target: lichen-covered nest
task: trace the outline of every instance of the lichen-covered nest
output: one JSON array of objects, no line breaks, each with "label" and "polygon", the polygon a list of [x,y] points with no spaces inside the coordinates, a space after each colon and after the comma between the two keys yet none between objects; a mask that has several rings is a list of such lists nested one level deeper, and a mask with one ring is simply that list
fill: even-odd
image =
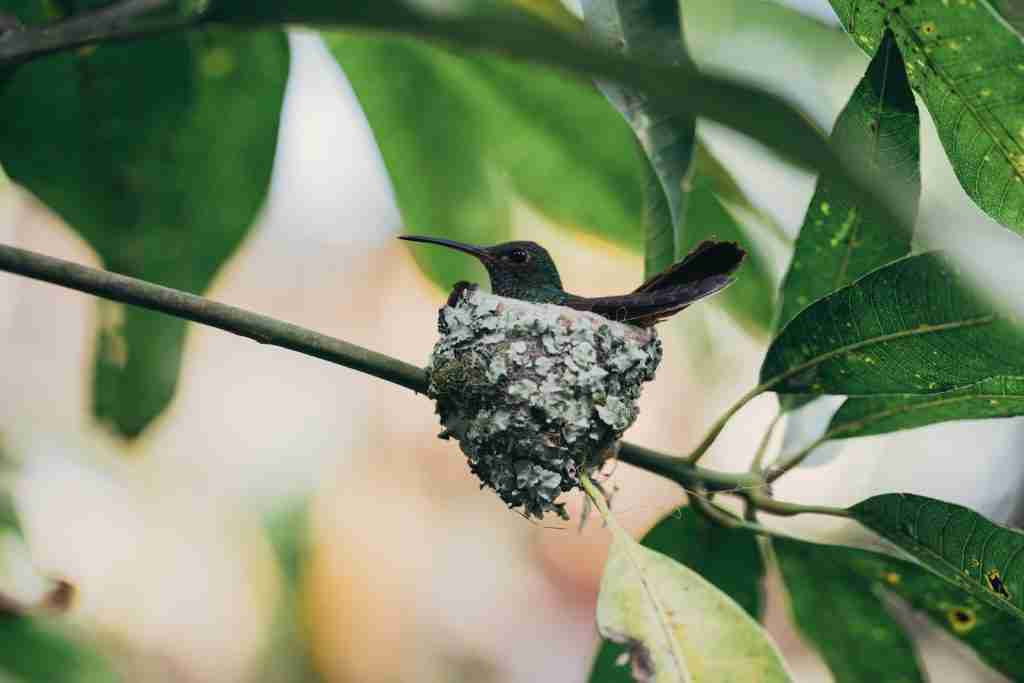
[{"label": "lichen-covered nest", "polygon": [[596,314],[548,304],[536,304],[484,293],[472,287],[455,293],[439,317],[440,338],[433,351],[428,368],[429,390],[446,431],[440,436],[456,438],[483,486],[492,487],[511,508],[521,507],[526,515],[540,517],[550,509],[567,518],[560,495],[579,486],[581,472],[591,473],[602,465],[613,445],[635,420],[642,382],[652,379],[661,358],[661,345],[654,328],[640,328],[610,320]]}]

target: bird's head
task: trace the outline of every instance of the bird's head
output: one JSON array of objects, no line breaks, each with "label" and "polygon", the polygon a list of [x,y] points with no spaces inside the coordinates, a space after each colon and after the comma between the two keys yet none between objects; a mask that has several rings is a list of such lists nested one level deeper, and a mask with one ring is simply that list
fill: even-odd
[{"label": "bird's head", "polygon": [[492,291],[497,295],[522,298],[523,293],[538,287],[553,287],[561,289],[561,280],[554,262],[546,250],[537,243],[529,241],[515,241],[502,243],[488,247],[482,247],[441,238],[409,235],[399,237],[404,240],[440,245],[475,256],[486,268],[490,278]]}]

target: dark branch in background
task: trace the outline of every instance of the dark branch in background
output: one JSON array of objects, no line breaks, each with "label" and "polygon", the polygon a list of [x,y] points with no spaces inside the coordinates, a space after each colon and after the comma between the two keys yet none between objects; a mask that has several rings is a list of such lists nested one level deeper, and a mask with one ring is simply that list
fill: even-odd
[{"label": "dark branch in background", "polygon": [[[134,305],[214,327],[263,343],[284,348],[344,366],[388,381],[418,393],[426,393],[427,381],[425,370],[394,358],[282,321],[167,287],[5,245],[0,245],[0,270],[48,282],[126,304]],[[760,510],[774,514],[791,515],[806,512],[845,516],[845,510],[797,505],[773,500],[762,491],[766,483],[759,475],[751,473],[730,474],[699,467],[682,458],[674,457],[632,444],[622,442],[617,457],[624,462],[675,481],[685,489],[734,494],[745,498]]]},{"label": "dark branch in background", "polygon": [[16,65],[37,57],[94,43],[133,39],[185,27],[196,22],[197,16],[193,14],[179,14],[175,9],[176,3],[172,0],[126,0],[95,10],[78,13],[69,18],[41,25],[22,26],[8,14],[0,18],[0,67]]},{"label": "dark branch in background", "polygon": [[[691,67],[621,57],[524,13],[488,8],[466,18],[428,14],[394,2],[282,3],[269,0],[217,0],[188,9],[173,0],[123,0],[103,8],[79,14],[60,21],[0,32],[0,70],[39,56],[101,42],[133,39],[206,23],[260,26],[292,23],[396,34],[514,59],[585,76],[621,82],[664,104],[666,112],[700,115],[743,132],[794,161],[846,181],[851,191],[868,205],[877,208],[881,221],[910,230],[906,201],[890,187],[864,176],[862,171],[840,158],[808,118],[772,93],[725,79],[710,77]],[[799,145],[780,142],[794,139]]]}]

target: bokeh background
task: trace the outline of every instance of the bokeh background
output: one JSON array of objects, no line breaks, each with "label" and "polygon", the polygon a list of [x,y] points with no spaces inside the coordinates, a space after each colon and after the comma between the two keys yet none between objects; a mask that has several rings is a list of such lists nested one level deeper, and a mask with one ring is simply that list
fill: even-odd
[{"label": "bokeh background", "polygon": [[[46,588],[41,576],[65,578],[77,587],[68,615],[45,627],[72,634],[75,647],[48,664],[80,671],[84,680],[179,681],[494,681],[584,681],[597,640],[592,614],[609,535],[596,523],[528,522],[479,489],[455,444],[434,438],[440,427],[427,399],[358,373],[203,327],[190,326],[180,383],[172,404],[140,438],[127,444],[93,421],[89,402],[95,325],[107,314],[89,297],[32,281],[0,275],[0,436],[24,540],[6,538],[5,592],[29,597]],[[396,239],[403,225],[378,147],[350,85],[318,36],[296,30],[290,36],[293,58],[271,192],[257,225],[214,281],[211,297],[292,322],[422,365],[433,347],[436,311],[446,297]],[[906,433],[838,442],[778,484],[777,496],[806,503],[849,504],[879,492],[911,491],[968,505],[998,522],[1014,518],[1020,497],[1022,422],[946,423]],[[691,51],[702,67],[737,75],[783,93],[828,130],[866,67],[867,59],[841,32],[825,0],[766,2],[687,0],[685,17]],[[679,453],[696,444],[711,419],[754,383],[767,338],[737,325],[717,307],[705,304],[662,326],[667,354],[656,381],[647,387],[630,440]],[[545,218],[522,200],[512,206],[512,235],[549,246],[570,288],[581,294],[615,293],[636,287],[643,267],[640,254]],[[758,207],[791,238],[797,232],[815,180],[730,131],[700,122],[700,133]],[[977,211],[959,188],[923,108],[921,244],[939,244],[954,223],[998,239],[1001,229]],[[0,241],[94,266],[99,259],[77,235],[28,194],[7,184],[0,192]],[[684,499],[674,485],[620,464],[609,474],[616,515],[638,535]],[[932,681],[1000,681],[957,644],[909,614]],[[774,409],[772,396],[756,400],[735,419],[707,458],[712,467],[744,469]],[[827,671],[786,624],[784,595],[771,588],[768,619],[800,681],[829,680]],[[800,518],[787,526],[810,538],[859,542],[843,524]],[[787,263],[785,239],[767,239],[763,245],[776,281]],[[815,421],[812,406],[786,429],[786,440],[806,443]],[[16,653],[25,665],[12,680],[46,680],[47,663],[27,664],[28,653]]]}]

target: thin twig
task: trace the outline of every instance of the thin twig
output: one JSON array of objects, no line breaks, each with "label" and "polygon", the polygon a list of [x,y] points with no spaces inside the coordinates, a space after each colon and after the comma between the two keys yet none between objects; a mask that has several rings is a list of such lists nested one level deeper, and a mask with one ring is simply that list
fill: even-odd
[{"label": "thin twig", "polygon": [[828,431],[823,436],[815,440],[805,447],[790,455],[782,457],[775,463],[770,466],[765,473],[765,480],[770,483],[775,481],[786,473],[800,465],[816,449],[827,441],[832,436]]},{"label": "thin twig", "polygon": [[689,463],[696,464],[705,454],[732,417],[751,401],[766,390],[767,386],[763,384],[755,387],[736,401],[712,426],[702,442],[687,458]]},{"label": "thin twig", "polygon": [[793,516],[801,514],[816,514],[840,517],[850,517],[851,513],[847,509],[827,506],[806,505],[776,500],[761,490],[751,489],[744,494],[750,502],[753,507],[760,511],[779,516]]},{"label": "thin twig", "polygon": [[756,452],[750,468],[750,472],[756,474],[761,474],[763,467],[763,462],[772,437],[778,424],[784,415],[781,409],[777,412],[768,426]]}]

